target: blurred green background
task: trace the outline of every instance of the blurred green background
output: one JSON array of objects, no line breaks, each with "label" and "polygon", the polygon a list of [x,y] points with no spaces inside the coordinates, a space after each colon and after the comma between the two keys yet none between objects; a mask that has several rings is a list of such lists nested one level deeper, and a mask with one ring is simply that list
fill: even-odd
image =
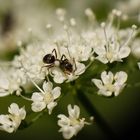
[{"label": "blurred green background", "polygon": [[[86,93],[86,94],[93,105],[98,111],[99,113],[110,127],[115,134],[116,138],[121,139],[122,137],[125,139],[134,139],[135,135],[139,135],[139,129],[138,128],[140,124],[140,85],[135,87],[130,87],[124,90],[118,97],[114,98],[105,98],[97,95],[93,93]],[[67,94],[64,98],[60,100],[57,107],[54,109],[54,113],[50,116],[46,114],[33,124],[29,127],[23,130],[20,130],[15,133],[11,134],[4,132],[0,132],[0,140],[5,140],[32,139],[61,140],[63,139],[61,133],[57,133],[59,128],[56,121],[57,119],[57,114],[62,113],[67,114],[67,104],[72,103],[70,104],[75,104],[75,101],[71,95]],[[97,19],[101,20],[105,19],[109,11],[116,6],[117,0],[41,0],[37,3],[44,6],[47,8],[53,7],[52,8],[64,7],[69,11],[71,15],[75,15],[80,16],[83,14],[84,9],[88,7],[92,8],[96,15]],[[111,139],[104,132],[96,122],[94,122],[93,125],[85,126],[76,137],[72,138],[72,140],[82,140],[89,139],[100,140]],[[15,102],[22,106],[25,104],[26,109],[30,111],[30,103],[23,100],[18,97],[8,96],[10,97],[0,98],[0,114],[7,113],[7,107],[13,102]],[[0,12],[2,13],[9,8],[12,4],[12,0],[0,0],[0,7]],[[129,79],[130,83],[135,84],[136,82],[140,82],[140,71],[135,72],[129,75]],[[87,112],[85,108],[80,104],[81,112],[81,116],[89,117]],[[32,1],[25,0],[27,5]],[[0,58],[3,59],[8,59],[1,55]],[[36,0],[34,1],[32,0],[33,4]],[[10,60],[13,57],[9,57]],[[33,114],[32,117],[37,114]]]}]

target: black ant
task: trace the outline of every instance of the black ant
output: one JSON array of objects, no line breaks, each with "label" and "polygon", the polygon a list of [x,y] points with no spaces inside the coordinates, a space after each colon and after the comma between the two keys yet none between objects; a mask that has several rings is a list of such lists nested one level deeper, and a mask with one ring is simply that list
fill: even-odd
[{"label": "black ant", "polygon": [[[57,59],[57,54],[56,49],[53,49],[52,53],[51,54],[47,54],[43,57],[43,61],[45,64],[49,64],[42,67],[48,67],[48,69],[49,69],[55,66],[59,66],[61,70],[65,73],[69,75],[69,74],[73,73],[76,69],[76,63],[75,65],[75,69],[74,71],[72,63],[68,60],[64,54],[61,56],[61,59]],[[57,62],[59,63],[56,63]]]}]

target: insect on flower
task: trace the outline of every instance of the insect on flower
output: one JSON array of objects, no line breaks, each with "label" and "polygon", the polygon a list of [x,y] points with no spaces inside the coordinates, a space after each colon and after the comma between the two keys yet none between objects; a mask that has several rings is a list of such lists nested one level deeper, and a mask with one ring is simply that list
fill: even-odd
[{"label": "insect on flower", "polygon": [[73,65],[70,61],[70,59],[69,61],[64,53],[59,60],[57,57],[57,54],[56,49],[53,49],[52,53],[50,54],[46,54],[43,58],[43,62],[47,65],[42,66],[44,67],[48,67],[48,69],[52,68],[53,67],[58,67],[66,74],[71,75],[69,74],[74,73],[77,68],[76,69],[76,64],[74,60],[73,58],[73,60],[75,67],[73,67]]}]

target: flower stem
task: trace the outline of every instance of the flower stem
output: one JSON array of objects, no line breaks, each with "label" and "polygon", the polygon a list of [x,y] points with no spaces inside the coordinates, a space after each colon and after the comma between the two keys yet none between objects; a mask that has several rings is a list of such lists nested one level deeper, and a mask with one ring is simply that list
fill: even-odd
[{"label": "flower stem", "polygon": [[33,122],[35,122],[43,116],[46,112],[46,110],[45,110],[41,112],[32,119],[30,120],[32,121],[27,122],[29,121],[24,120],[22,121],[19,127],[19,130],[23,130],[23,129],[27,128],[33,124],[35,123]]},{"label": "flower stem", "polygon": [[47,112],[45,110],[41,112],[32,119],[28,124],[30,126],[31,125],[39,119],[41,118],[39,117],[41,117]]},{"label": "flower stem", "polygon": [[107,123],[97,110],[89,100],[87,96],[84,94],[82,90],[77,90],[77,96],[79,100],[84,107],[87,111],[89,114],[89,115],[94,116],[96,122],[99,127],[105,135],[106,135],[107,139],[112,139],[110,140],[114,139],[113,140],[117,139],[117,138],[116,134],[112,131],[112,129]]}]

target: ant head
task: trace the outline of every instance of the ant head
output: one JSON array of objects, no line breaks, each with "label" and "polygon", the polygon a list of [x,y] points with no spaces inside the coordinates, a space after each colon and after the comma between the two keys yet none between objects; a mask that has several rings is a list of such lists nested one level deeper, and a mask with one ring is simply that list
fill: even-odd
[{"label": "ant head", "polygon": [[[47,64],[51,64],[54,63],[57,58],[57,53],[55,49],[54,48],[51,54],[46,54],[43,58],[43,62]],[[54,54],[53,55],[53,53],[54,53]]]},{"label": "ant head", "polygon": [[48,54],[43,57],[43,62],[47,64],[50,64],[55,62],[55,56],[52,54]]}]

